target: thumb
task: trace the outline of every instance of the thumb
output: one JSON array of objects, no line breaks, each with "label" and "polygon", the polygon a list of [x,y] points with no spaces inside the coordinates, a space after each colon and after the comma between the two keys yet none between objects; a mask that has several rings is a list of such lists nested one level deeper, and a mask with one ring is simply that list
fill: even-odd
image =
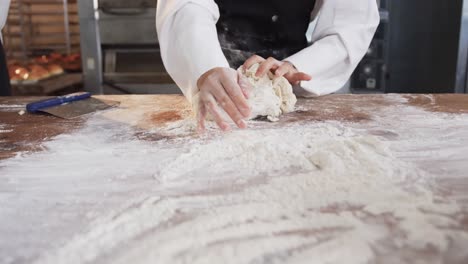
[{"label": "thumb", "polygon": [[290,82],[291,83],[295,85],[302,81],[308,81],[312,80],[312,78],[311,76],[307,74],[302,72],[298,72],[291,75],[288,79]]}]

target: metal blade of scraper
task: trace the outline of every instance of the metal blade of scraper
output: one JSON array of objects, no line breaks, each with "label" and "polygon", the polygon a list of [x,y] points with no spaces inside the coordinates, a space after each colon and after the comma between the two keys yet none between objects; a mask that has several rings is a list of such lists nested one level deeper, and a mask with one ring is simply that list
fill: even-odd
[{"label": "metal blade of scraper", "polygon": [[98,111],[108,109],[112,107],[118,106],[121,102],[106,100],[100,100],[92,97],[87,99],[73,102],[53,107],[42,109],[39,111],[43,112],[48,113],[55,116],[66,119],[72,119],[78,117]]}]

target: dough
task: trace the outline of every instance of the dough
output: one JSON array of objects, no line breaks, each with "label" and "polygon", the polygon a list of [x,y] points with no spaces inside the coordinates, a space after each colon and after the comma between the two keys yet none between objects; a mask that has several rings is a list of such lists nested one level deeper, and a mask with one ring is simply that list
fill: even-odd
[{"label": "dough", "polygon": [[[278,121],[279,117],[283,114],[294,111],[294,109],[297,99],[293,92],[291,84],[283,77],[276,77],[270,72],[261,78],[254,76],[260,64],[255,64],[246,71],[244,73],[241,66],[238,70],[238,72],[245,76],[247,81],[251,84],[252,88],[248,102],[252,110],[248,120],[250,120],[261,117],[265,117],[272,122]],[[195,113],[198,113],[199,99],[198,93],[193,100],[193,108]],[[223,110],[222,112],[225,120],[232,120]],[[208,119],[212,121],[212,117],[208,113]]]},{"label": "dough", "polygon": [[249,119],[253,119],[259,117],[266,117],[271,121],[277,121],[282,114],[288,113],[294,111],[294,107],[297,101],[296,97],[293,92],[291,84],[283,77],[276,77],[270,72],[261,78],[254,76],[260,64],[255,64],[248,69],[244,74],[241,68],[237,69],[245,76],[252,86],[252,88],[248,102],[252,109],[252,113]]}]

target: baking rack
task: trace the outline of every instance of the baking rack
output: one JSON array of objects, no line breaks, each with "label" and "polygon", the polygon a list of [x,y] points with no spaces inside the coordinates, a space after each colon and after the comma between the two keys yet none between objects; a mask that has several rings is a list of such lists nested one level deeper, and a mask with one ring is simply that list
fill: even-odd
[{"label": "baking rack", "polygon": [[[79,22],[78,15],[77,0],[12,0],[6,25],[3,31],[3,39],[7,57],[9,61],[15,61],[21,64],[27,64],[34,57],[54,52],[68,55],[80,52],[79,31]],[[76,89],[82,86],[82,74],[78,72],[74,73],[67,73],[40,80],[32,84],[22,83],[13,84],[12,94],[16,95],[51,95],[64,93],[66,91]]]},{"label": "baking rack", "polygon": [[7,53],[7,58],[23,61],[27,61],[32,56],[41,55],[41,53],[56,52],[64,54],[68,54],[79,51],[79,32],[78,15],[76,5],[76,0],[12,0],[6,25],[3,33],[4,43]]}]

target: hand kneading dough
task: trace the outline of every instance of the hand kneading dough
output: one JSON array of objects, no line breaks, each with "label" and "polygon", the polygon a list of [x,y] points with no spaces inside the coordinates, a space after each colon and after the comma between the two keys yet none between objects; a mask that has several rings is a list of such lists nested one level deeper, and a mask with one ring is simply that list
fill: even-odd
[{"label": "hand kneading dough", "polygon": [[[294,108],[297,101],[296,97],[293,92],[291,84],[283,77],[276,77],[270,72],[262,77],[256,77],[255,74],[260,64],[255,64],[249,68],[246,72],[242,72],[242,67],[238,69],[238,72],[245,76],[247,81],[252,85],[251,90],[250,90],[248,102],[251,108],[251,114],[248,119],[250,120],[260,117],[264,117],[273,122],[278,120],[280,115],[294,111]],[[198,112],[199,100],[199,95],[197,94],[193,99],[193,108],[196,114]],[[225,120],[231,120],[231,118],[223,111],[221,111]],[[208,115],[208,119],[212,120],[212,116]]]}]

